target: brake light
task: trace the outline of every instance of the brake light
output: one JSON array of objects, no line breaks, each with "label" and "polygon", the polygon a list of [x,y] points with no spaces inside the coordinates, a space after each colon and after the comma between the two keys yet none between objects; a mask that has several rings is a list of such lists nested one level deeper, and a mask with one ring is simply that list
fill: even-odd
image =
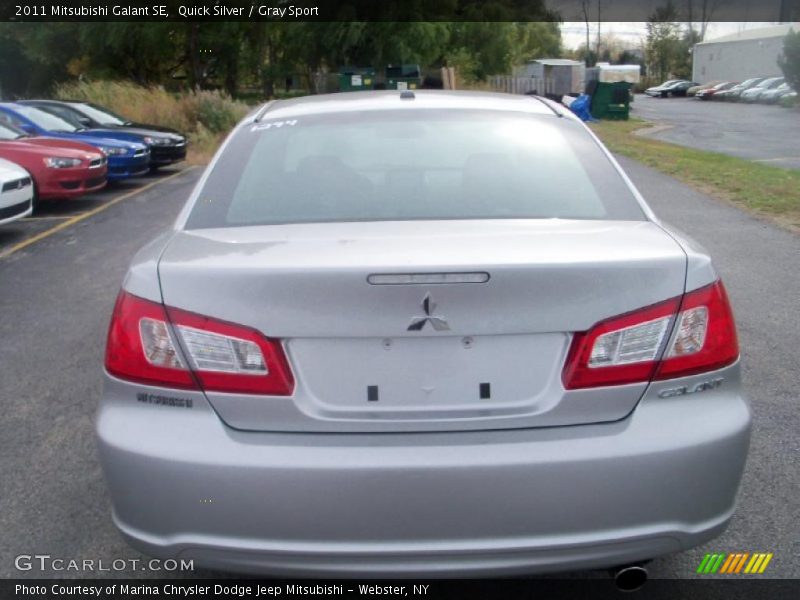
[{"label": "brake light", "polygon": [[715,370],[734,363],[739,357],[739,348],[734,318],[726,290],[720,280],[713,284],[689,293],[684,296],[678,321],[669,348],[659,366],[654,379],[661,380]]},{"label": "brake light", "polygon": [[273,395],[291,395],[294,388],[294,380],[280,340],[268,338],[254,329],[218,320],[173,308],[167,307],[167,313],[182,341],[182,345],[191,363],[190,367],[204,390],[211,391]]},{"label": "brake light", "polygon": [[563,383],[567,390],[674,378],[718,369],[733,363],[739,356],[734,320],[724,287],[720,280],[713,284],[672,299],[598,323],[588,331],[575,333],[562,374]]},{"label": "brake light", "polygon": [[120,291],[110,325],[106,351],[106,368],[109,373],[122,379],[161,386],[222,392],[274,395],[289,395],[293,392],[294,381],[280,341],[267,338],[254,329],[217,320],[161,305]]}]

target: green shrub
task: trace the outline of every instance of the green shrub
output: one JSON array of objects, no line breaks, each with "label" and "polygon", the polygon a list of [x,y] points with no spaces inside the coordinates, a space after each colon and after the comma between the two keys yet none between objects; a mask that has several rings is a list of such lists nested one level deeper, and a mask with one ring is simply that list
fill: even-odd
[{"label": "green shrub", "polygon": [[195,123],[199,123],[212,132],[221,133],[229,131],[248,111],[248,106],[233,100],[228,96],[217,91],[202,91],[184,95],[181,99],[185,106],[187,112]]}]

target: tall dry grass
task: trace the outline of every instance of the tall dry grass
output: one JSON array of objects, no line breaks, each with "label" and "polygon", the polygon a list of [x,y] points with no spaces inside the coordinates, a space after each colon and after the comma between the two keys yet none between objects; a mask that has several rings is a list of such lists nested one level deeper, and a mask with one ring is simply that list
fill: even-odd
[{"label": "tall dry grass", "polygon": [[108,108],[133,121],[171,127],[187,134],[189,139],[189,155],[186,161],[196,164],[207,162],[213,154],[221,139],[249,110],[248,105],[234,100],[226,94],[218,91],[201,91],[173,94],[160,87],[144,87],[129,82],[100,80],[96,81],[70,82],[59,85],[55,91],[56,98],[89,101]]}]

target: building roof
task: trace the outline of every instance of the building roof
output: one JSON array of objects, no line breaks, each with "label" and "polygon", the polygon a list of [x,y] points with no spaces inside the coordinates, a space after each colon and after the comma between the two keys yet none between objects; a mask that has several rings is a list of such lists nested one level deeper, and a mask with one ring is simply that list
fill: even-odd
[{"label": "building roof", "polygon": [[569,59],[555,58],[543,58],[541,59],[535,59],[528,62],[530,63],[537,63],[550,66],[574,66],[583,65],[583,62]]},{"label": "building roof", "polygon": [[710,44],[762,39],[786,36],[790,30],[800,31],[800,24],[783,24],[764,28],[748,29],[735,33],[704,41],[696,45],[705,45]]}]

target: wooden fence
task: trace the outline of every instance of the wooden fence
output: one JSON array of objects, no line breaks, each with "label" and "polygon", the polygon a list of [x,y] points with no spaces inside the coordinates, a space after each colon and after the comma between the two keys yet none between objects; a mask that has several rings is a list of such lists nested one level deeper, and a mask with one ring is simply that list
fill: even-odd
[{"label": "wooden fence", "polygon": [[515,94],[525,94],[531,92],[535,92],[539,95],[543,96],[554,91],[554,83],[553,79],[508,76],[503,75],[489,76],[489,85],[493,91]]}]

